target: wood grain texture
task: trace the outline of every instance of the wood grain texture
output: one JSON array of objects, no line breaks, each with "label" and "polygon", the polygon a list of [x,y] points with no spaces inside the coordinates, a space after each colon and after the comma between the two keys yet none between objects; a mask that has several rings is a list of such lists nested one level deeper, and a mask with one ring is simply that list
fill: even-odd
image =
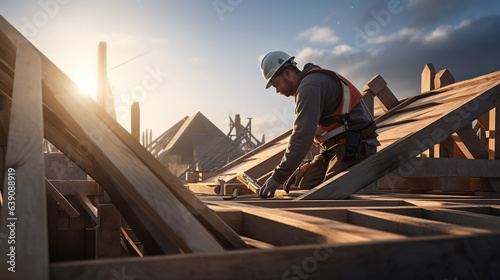
[{"label": "wood grain texture", "polygon": [[49,180],[45,179],[45,184],[47,188],[47,192],[59,205],[69,216],[74,218],[79,216],[80,215],[76,209],[71,204],[58,190],[53,184],[51,184]]},{"label": "wood grain texture", "polygon": [[[160,164],[128,133],[90,99],[80,96],[77,101],[71,93],[75,91],[75,85],[54,65],[41,54],[44,67],[44,102],[50,106],[46,111],[53,115],[51,119],[71,131],[60,144],[65,145],[61,150],[72,153],[72,160],[87,167],[82,168],[99,181],[110,195],[116,196],[117,205],[128,217],[137,228],[137,232],[142,232],[145,238],[152,230],[158,243],[170,243],[170,239],[186,252],[201,250],[222,250],[220,244],[213,238],[212,233],[228,248],[239,248],[246,247],[245,243],[191,193],[183,187],[181,183]],[[13,41],[27,41],[2,18],[0,26]],[[49,125],[54,136],[64,134],[59,126]],[[50,139],[54,143],[58,139]],[[102,172],[103,167],[108,172]],[[169,199],[172,203],[166,203]],[[203,227],[208,227],[209,231]]]},{"label": "wood grain texture", "polygon": [[[147,257],[143,258],[111,259],[105,262],[87,261],[56,263],[51,265],[51,280],[75,279],[110,279],[116,275],[150,279],[162,279],[167,275],[173,279],[290,279],[463,279],[494,279],[500,274],[500,269],[493,261],[500,259],[500,235],[496,234],[490,236],[450,238],[426,237],[408,241],[384,241],[367,244],[317,244],[281,247],[271,249],[236,251],[221,253],[193,254],[181,257],[169,256]],[[204,269],[192,269],[194,264]]]},{"label": "wood grain texture", "polygon": [[[1,266],[2,274],[8,274],[11,279],[49,279],[48,271],[49,259],[46,196],[46,190],[44,178],[43,137],[42,88],[42,71],[40,58],[34,50],[27,44],[18,44],[15,68],[15,76],[12,95],[13,95],[6,156],[4,180],[3,185],[7,191],[3,194],[11,196],[5,200],[5,205],[9,206],[9,201],[15,207],[1,212],[1,233],[3,237],[1,244]],[[6,263],[13,259],[6,255],[14,250],[14,265]],[[14,237],[15,243],[7,242],[7,237]],[[8,267],[15,267],[15,273],[8,271]]]}]

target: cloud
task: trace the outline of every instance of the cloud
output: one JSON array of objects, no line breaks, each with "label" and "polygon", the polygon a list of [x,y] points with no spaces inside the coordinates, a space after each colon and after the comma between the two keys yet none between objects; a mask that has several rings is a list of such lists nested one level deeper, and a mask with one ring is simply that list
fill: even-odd
[{"label": "cloud", "polygon": [[352,81],[359,89],[374,76],[378,74],[382,75],[387,82],[390,89],[400,98],[420,93],[420,73],[426,63],[433,63],[437,71],[445,68],[449,69],[457,81],[464,80],[500,70],[500,53],[498,49],[500,42],[500,15],[495,15],[464,21],[457,25],[441,25],[429,31],[417,28],[403,28],[392,34],[370,38],[367,45],[363,48],[341,43],[331,48],[318,49],[309,47],[305,48],[298,52],[297,59],[299,65],[309,62],[314,62],[323,67],[337,71]]},{"label": "cloud", "polygon": [[305,39],[313,43],[320,43],[333,44],[337,43],[340,39],[339,37],[335,35],[333,30],[327,27],[317,27],[315,26],[302,32],[296,37],[300,39]]},{"label": "cloud", "polygon": [[460,25],[456,26],[448,25],[444,25],[440,26],[433,31],[425,37],[425,42],[428,43],[432,43],[436,41],[439,41],[446,40],[449,34],[451,34],[456,31],[469,25],[470,24],[470,20],[464,20]]},{"label": "cloud", "polygon": [[[407,7],[410,14],[414,15],[413,19],[415,24],[422,25],[420,24],[428,25],[432,23],[440,22],[444,22],[453,17],[459,15],[463,14],[467,11],[471,1],[463,0],[442,0],[438,2],[434,0],[409,0]],[[477,5],[477,2],[472,1],[473,5]]]},{"label": "cloud", "polygon": [[391,34],[387,35],[383,35],[371,38],[370,37],[367,41],[368,43],[377,44],[384,44],[397,42],[404,41],[408,41],[412,42],[418,40],[422,35],[423,30],[422,29],[412,28],[403,28],[398,32]]}]

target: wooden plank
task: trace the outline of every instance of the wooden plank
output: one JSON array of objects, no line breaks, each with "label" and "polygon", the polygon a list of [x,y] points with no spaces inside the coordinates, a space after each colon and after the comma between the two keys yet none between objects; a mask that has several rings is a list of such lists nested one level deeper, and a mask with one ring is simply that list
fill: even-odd
[{"label": "wooden plank", "polygon": [[406,163],[387,175],[394,176],[419,177],[490,177],[492,178],[500,176],[500,162],[486,159],[442,158],[415,158],[413,162]]},{"label": "wooden plank", "polygon": [[12,110],[10,120],[5,166],[4,182],[5,190],[5,203],[7,207],[1,213],[2,228],[0,230],[1,234],[5,239],[1,243],[2,251],[0,267],[3,275],[9,275],[9,279],[49,279],[49,273],[48,268],[49,262],[46,193],[44,178],[43,137],[42,90],[41,62],[40,58],[28,44],[19,44],[17,50],[13,91]]},{"label": "wooden plank", "polygon": [[358,191],[406,162],[410,162],[419,154],[440,142],[453,133],[471,122],[478,117],[500,104],[500,87],[498,79],[497,85],[488,89],[479,86],[474,98],[443,116],[438,118],[433,122],[418,130],[416,128],[413,133],[409,133],[406,137],[392,144],[390,148],[385,148],[374,155],[354,166],[348,170],[341,173],[301,196],[297,199],[343,199],[355,192]]},{"label": "wooden plank", "polygon": [[349,222],[358,225],[362,226],[409,236],[438,235],[448,234],[457,235],[466,235],[491,233],[491,231],[487,230],[461,226],[419,218],[371,210],[359,209],[361,210],[349,210]]},{"label": "wooden plank", "polygon": [[[8,133],[10,117],[10,109],[11,103],[10,98],[0,93],[0,182],[4,182],[4,174],[5,152],[8,139]],[[0,206],[3,205],[3,198],[2,200],[3,195],[1,195],[4,189],[3,184],[0,187]]]},{"label": "wooden plank", "polygon": [[121,226],[121,233],[128,249],[132,256],[138,256],[142,258],[143,258],[143,254],[142,253],[133,241],[129,236],[125,230]]},{"label": "wooden plank", "polygon": [[47,192],[61,207],[70,217],[78,217],[80,214],[78,212],[66,199],[50,182],[49,180],[45,179],[45,184],[47,188]]},{"label": "wooden plank", "polygon": [[121,236],[120,238],[121,230],[121,218],[120,214],[116,208],[112,203],[105,203],[101,204],[98,204],[98,224],[96,227],[96,249],[95,251],[96,255],[96,259],[106,258],[121,257],[121,242],[120,244]]},{"label": "wooden plank", "polygon": [[161,279],[167,275],[173,279],[195,279],[199,278],[219,280],[228,279],[463,279],[485,278],[500,274],[500,268],[491,262],[500,258],[500,234],[495,235],[451,238],[429,237],[400,241],[386,241],[367,244],[315,244],[258,250],[239,250],[222,253],[192,254],[184,256],[159,256],[142,258],[128,258],[110,259],[105,262],[92,260],[86,261],[51,263],[51,279],[56,280],[110,279],[118,275],[124,278],[142,277],[149,279]]},{"label": "wooden plank", "polygon": [[86,194],[82,193],[78,193],[77,196],[78,200],[81,204],[85,210],[95,223],[98,224],[99,222],[99,218],[98,211],[97,207],[94,206]]},{"label": "wooden plank", "polygon": [[489,158],[492,159],[500,159],[500,137],[496,137],[496,132],[500,131],[500,111],[498,106],[497,106],[489,112],[489,127],[488,134],[487,136],[489,140],[488,143],[489,143],[488,147],[490,155]]},{"label": "wooden plank", "polygon": [[490,215],[475,213],[459,210],[454,209],[436,208],[431,209],[423,209],[423,218],[449,223],[451,223],[464,226],[490,230],[492,231],[499,232],[500,230],[500,217]]},{"label": "wooden plank", "polygon": [[138,102],[134,102],[131,107],[131,133],[134,138],[138,141],[140,141],[140,109],[139,104]]},{"label": "wooden plank", "polygon": [[[300,201],[292,200],[274,200],[276,199],[264,200],[259,199],[255,200],[242,201],[238,202],[238,205],[245,206],[256,206],[268,208],[280,208],[284,209],[289,208],[322,207],[365,207],[388,206],[400,206],[409,205],[403,200],[361,200],[357,199],[343,200],[320,200],[310,201],[304,200]],[[233,202],[220,201],[214,202],[210,201],[206,201],[206,203],[215,203],[218,205],[233,205]]]},{"label": "wooden plank", "polygon": [[241,210],[233,209],[216,205],[209,205],[209,208],[215,212],[222,220],[234,230],[237,234],[241,235],[243,232],[243,223],[242,219],[243,215]]},{"label": "wooden plank", "polygon": [[241,237],[249,247],[254,248],[264,249],[267,248],[273,248],[276,247],[271,244],[267,243],[257,240],[247,237],[243,236]]},{"label": "wooden plank", "polygon": [[470,125],[468,125],[463,128],[457,131],[457,134],[465,145],[467,149],[475,159],[488,159],[488,152],[479,138]]},{"label": "wooden plank", "polygon": [[89,196],[102,195],[102,189],[100,189],[96,181],[90,180],[48,180],[62,195],[69,196],[73,196],[80,192],[84,193]]},{"label": "wooden plank", "polygon": [[[243,231],[242,235],[275,245],[283,246],[287,245],[315,243],[320,241],[325,242],[344,243],[374,240],[401,239],[403,236],[384,232],[327,219],[309,216],[298,213],[276,209],[271,211],[267,208],[247,205],[243,206],[238,203],[229,202],[222,205],[241,210],[243,214]],[[287,232],[286,236],[281,233]]]},{"label": "wooden plank", "polygon": [[97,84],[97,97],[96,99],[98,104],[105,110],[107,110],[108,92],[108,81],[107,74],[108,70],[107,63],[107,42],[99,42],[98,49],[98,72],[97,77],[98,75]]},{"label": "wooden plank", "polygon": [[386,87],[387,83],[382,77],[381,75],[376,75],[366,84],[364,86],[364,90],[368,90],[368,89],[372,91],[374,95],[376,95]]},{"label": "wooden plank", "polygon": [[375,99],[377,102],[383,109],[386,112],[398,105],[399,103],[398,99],[397,99],[387,86],[384,87],[384,88],[375,95]]}]

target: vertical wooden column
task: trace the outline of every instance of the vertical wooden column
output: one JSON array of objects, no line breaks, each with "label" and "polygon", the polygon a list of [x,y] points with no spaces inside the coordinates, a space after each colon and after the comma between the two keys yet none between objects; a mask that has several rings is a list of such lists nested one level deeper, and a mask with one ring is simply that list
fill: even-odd
[{"label": "vertical wooden column", "polygon": [[140,109],[139,104],[138,102],[134,102],[131,107],[131,133],[134,138],[138,141],[140,141]]},{"label": "vertical wooden column", "polygon": [[[10,99],[6,96],[0,92],[0,182],[3,182],[3,175],[5,171],[4,169],[5,157],[5,153],[7,142],[8,131],[9,127],[10,113],[10,103],[11,105]],[[0,194],[3,193],[3,184],[0,188]],[[2,204],[2,196],[0,195],[0,207]]]},{"label": "vertical wooden column", "polygon": [[426,92],[434,89],[435,88],[434,81],[435,79],[436,71],[432,63],[429,63],[425,65],[423,70],[421,74],[421,92]]},{"label": "vertical wooden column", "polygon": [[108,203],[104,203],[102,204],[98,204],[98,224],[96,227],[96,258],[105,258],[120,257],[121,253],[121,244],[120,240],[121,226],[121,217],[119,212],[116,208],[114,204]]},{"label": "vertical wooden column", "polygon": [[[434,89],[435,88],[434,81],[436,73],[436,71],[432,63],[427,63],[422,71],[421,76],[421,92],[426,92]],[[434,151],[434,147],[433,147],[428,150],[423,152],[421,157],[426,157],[433,158],[435,155]]]},{"label": "vertical wooden column", "polygon": [[7,276],[8,279],[49,279],[49,259],[47,222],[46,189],[44,180],[43,127],[41,60],[38,54],[27,44],[20,44],[17,49],[12,104],[5,164],[4,184],[6,191],[4,195],[6,199],[1,214],[1,227],[0,232],[2,237],[0,263],[1,274]]},{"label": "vertical wooden column", "polygon": [[97,82],[97,102],[100,106],[106,110],[107,106],[107,93],[108,89],[107,76],[107,42],[100,42],[98,46],[98,67],[97,71],[98,75]]},{"label": "vertical wooden column", "polygon": [[444,69],[437,73],[434,80],[434,84],[435,88],[439,88],[455,83],[455,79],[452,75],[448,69]]},{"label": "vertical wooden column", "polygon": [[373,92],[369,89],[366,89],[361,93],[363,97],[362,99],[373,117],[374,115],[374,96]]},{"label": "vertical wooden column", "polygon": [[496,132],[499,130],[500,126],[500,107],[496,107],[489,112],[489,129],[487,132],[488,146],[489,154],[489,158],[492,159],[500,159],[500,138],[496,136]]},{"label": "vertical wooden column", "polygon": [[[500,107],[499,106],[489,111],[489,129],[486,134],[488,141],[489,159],[496,160],[500,160],[500,137],[496,137],[496,133],[500,128]],[[500,192],[500,179],[496,178],[488,178],[488,182],[496,192]]]},{"label": "vertical wooden column", "polygon": [[[451,136],[442,141],[439,145],[439,158],[455,158],[455,143]],[[443,69],[436,74],[434,80],[434,87],[437,89],[454,83],[455,79],[447,69]],[[440,177],[440,184],[442,191],[451,191],[456,190],[455,178],[451,177]]]}]

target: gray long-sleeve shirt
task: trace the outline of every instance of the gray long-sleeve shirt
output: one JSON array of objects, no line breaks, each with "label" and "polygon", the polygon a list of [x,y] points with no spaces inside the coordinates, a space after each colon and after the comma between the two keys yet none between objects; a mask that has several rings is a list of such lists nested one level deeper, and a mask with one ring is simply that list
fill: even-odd
[{"label": "gray long-sleeve shirt", "polygon": [[[312,72],[302,78],[295,93],[295,119],[292,133],[285,153],[280,163],[275,169],[272,178],[281,184],[286,181],[300,164],[309,150],[313,142],[317,127],[321,118],[332,114],[340,104],[342,96],[342,90],[339,78],[329,74],[324,73]],[[350,111],[350,129],[360,130],[368,126],[373,122],[373,118],[362,100]],[[377,146],[381,144],[376,140],[377,135],[375,131],[372,135],[362,141],[370,145]],[[302,71],[302,75],[317,65],[307,63]]]}]

